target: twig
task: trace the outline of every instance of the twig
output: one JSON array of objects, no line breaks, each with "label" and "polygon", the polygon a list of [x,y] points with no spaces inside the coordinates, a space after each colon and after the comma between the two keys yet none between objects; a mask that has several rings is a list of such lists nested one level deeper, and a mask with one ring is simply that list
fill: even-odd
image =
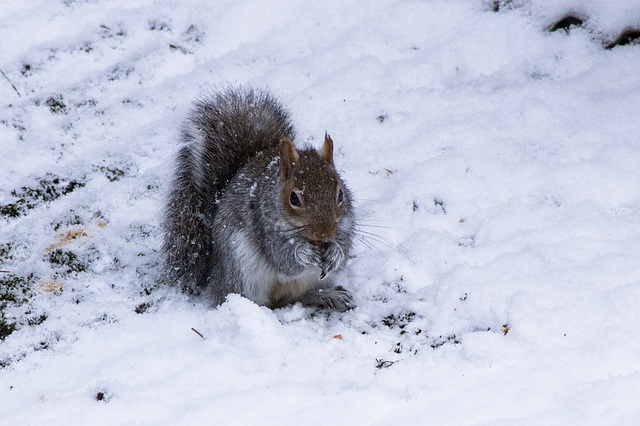
[{"label": "twig", "polygon": [[2,70],[0,68],[0,72],[4,77],[11,85],[14,90],[18,95],[20,97],[22,96],[16,87]]},{"label": "twig", "polygon": [[10,271],[2,270],[0,270],[0,273],[10,273]]},{"label": "twig", "polygon": [[201,337],[203,340],[204,338],[204,336],[198,331],[194,328],[192,326],[191,330]]}]

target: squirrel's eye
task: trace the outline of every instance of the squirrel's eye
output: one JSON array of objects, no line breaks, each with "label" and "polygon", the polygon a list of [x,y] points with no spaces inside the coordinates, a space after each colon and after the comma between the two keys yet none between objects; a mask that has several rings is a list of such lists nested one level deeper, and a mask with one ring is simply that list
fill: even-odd
[{"label": "squirrel's eye", "polygon": [[338,195],[337,198],[337,204],[342,204],[344,195],[342,189],[339,189]]},{"label": "squirrel's eye", "polygon": [[300,199],[294,190],[290,194],[290,204],[295,207],[302,207],[302,204]]}]

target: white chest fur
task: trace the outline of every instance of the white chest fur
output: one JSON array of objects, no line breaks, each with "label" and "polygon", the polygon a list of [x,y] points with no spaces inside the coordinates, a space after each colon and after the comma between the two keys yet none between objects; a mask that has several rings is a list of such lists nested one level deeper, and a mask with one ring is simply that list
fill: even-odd
[{"label": "white chest fur", "polygon": [[233,255],[238,266],[241,279],[241,290],[243,295],[260,305],[268,306],[272,308],[282,306],[299,297],[310,289],[316,287],[320,279],[321,269],[317,266],[307,266],[302,273],[294,278],[281,276],[267,261],[256,247],[252,244],[250,239],[244,231],[236,231],[232,237],[231,242]]}]

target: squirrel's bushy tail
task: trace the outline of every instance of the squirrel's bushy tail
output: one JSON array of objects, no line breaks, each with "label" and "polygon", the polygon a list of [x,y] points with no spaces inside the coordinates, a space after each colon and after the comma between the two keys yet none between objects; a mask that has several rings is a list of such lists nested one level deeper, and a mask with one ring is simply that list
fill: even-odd
[{"label": "squirrel's bushy tail", "polygon": [[243,165],[259,152],[279,145],[283,137],[294,138],[293,129],[288,114],[278,101],[265,91],[243,88],[231,88],[208,95],[196,102],[184,125],[164,219],[164,252],[166,256],[166,279],[192,292],[206,285],[210,264],[212,225],[219,199],[227,183]]}]

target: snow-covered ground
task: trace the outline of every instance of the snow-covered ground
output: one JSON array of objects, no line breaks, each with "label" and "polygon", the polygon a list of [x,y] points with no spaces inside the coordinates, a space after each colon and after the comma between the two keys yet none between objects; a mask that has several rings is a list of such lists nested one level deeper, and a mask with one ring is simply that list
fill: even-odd
[{"label": "snow-covered ground", "polygon": [[[636,0],[518,0],[274,1],[33,0],[0,2],[0,271],[0,425],[176,424],[355,425],[636,425],[640,417],[640,45],[604,46],[628,28],[640,28],[640,3]],[[326,129],[336,144],[336,162],[357,198],[363,241],[341,282],[354,293],[358,308],[344,314],[328,314],[294,306],[272,312],[236,295],[216,309],[158,284],[161,211],[179,127],[192,99],[205,92],[231,83],[267,87],[287,105],[298,127],[299,141],[319,145]],[[571,11],[585,20],[583,26],[549,33],[548,27]]]}]

